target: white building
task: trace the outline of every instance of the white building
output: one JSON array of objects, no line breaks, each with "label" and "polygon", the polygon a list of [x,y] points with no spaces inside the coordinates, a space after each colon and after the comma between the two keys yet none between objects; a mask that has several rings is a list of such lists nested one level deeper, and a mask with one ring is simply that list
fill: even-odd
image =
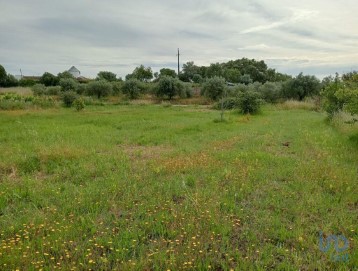
[{"label": "white building", "polygon": [[80,71],[74,66],[73,66],[67,71],[70,73],[76,78],[80,77],[81,75]]}]

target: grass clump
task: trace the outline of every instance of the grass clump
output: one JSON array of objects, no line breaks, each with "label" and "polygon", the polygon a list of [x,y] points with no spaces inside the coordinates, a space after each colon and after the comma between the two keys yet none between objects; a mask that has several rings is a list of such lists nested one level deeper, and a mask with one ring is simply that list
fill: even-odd
[{"label": "grass clump", "polygon": [[278,108],[284,110],[295,110],[299,109],[304,110],[309,110],[313,111],[317,109],[317,107],[313,102],[307,101],[289,100],[287,100],[282,103],[278,104],[277,105]]}]

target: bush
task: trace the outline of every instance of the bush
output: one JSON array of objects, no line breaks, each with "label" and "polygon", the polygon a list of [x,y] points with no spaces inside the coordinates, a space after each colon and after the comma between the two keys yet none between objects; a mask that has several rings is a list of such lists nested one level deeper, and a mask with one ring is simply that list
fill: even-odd
[{"label": "bush", "polygon": [[164,76],[162,77],[161,77],[158,83],[156,94],[157,97],[168,97],[170,101],[173,97],[174,97],[178,95],[182,97],[186,97],[186,92],[185,94],[184,86],[178,79],[168,76]]},{"label": "bush", "polygon": [[61,92],[61,87],[59,86],[51,86],[46,88],[46,93],[44,94],[49,95],[59,95]]},{"label": "bush", "polygon": [[40,81],[40,83],[45,85],[46,86],[56,86],[59,82],[58,77],[48,72],[46,72],[41,76]]},{"label": "bush", "polygon": [[185,94],[185,98],[189,98],[193,97],[193,90],[189,85],[185,84],[184,86],[184,90],[183,91]]},{"label": "bush", "polygon": [[209,79],[205,82],[202,90],[202,94],[207,97],[213,100],[217,100],[221,97],[223,96],[225,89],[225,80],[224,78],[215,76]]},{"label": "bush", "polygon": [[46,94],[46,89],[45,85],[41,84],[35,84],[31,89],[34,95],[37,96],[41,96]]},{"label": "bush", "polygon": [[130,99],[137,99],[141,95],[143,88],[142,84],[139,80],[135,79],[129,79],[124,82],[122,89],[123,93]]},{"label": "bush", "polygon": [[83,94],[87,93],[87,84],[83,83],[81,83],[77,85],[77,87],[76,91],[79,95],[83,95]]},{"label": "bush", "polygon": [[79,111],[80,111],[84,109],[85,105],[84,100],[80,97],[78,98],[75,100],[74,100],[73,104],[78,112]]},{"label": "bush", "polygon": [[105,80],[109,82],[112,82],[117,81],[116,74],[113,73],[108,71],[100,71],[97,75],[97,80]]},{"label": "bush", "polygon": [[266,83],[261,86],[260,85],[259,92],[261,93],[262,97],[266,102],[271,103],[277,103],[281,96],[282,87],[282,83],[276,82],[266,82]]},{"label": "bush", "polygon": [[104,97],[110,95],[112,92],[112,84],[104,80],[100,80],[98,81],[94,81],[90,82],[87,86],[87,93],[90,95],[97,96],[98,100],[99,99],[102,97]]},{"label": "bush", "polygon": [[72,91],[67,91],[62,94],[62,100],[64,104],[65,107],[70,107],[72,106],[74,101],[76,100],[78,96],[76,92]]},{"label": "bush", "polygon": [[72,78],[62,78],[64,79],[60,79],[59,84],[61,86],[61,90],[65,92],[66,91],[75,91],[77,90],[78,82],[76,81]]},{"label": "bush", "polygon": [[24,109],[34,107],[46,108],[55,106],[55,101],[50,97],[44,97],[22,96],[17,94],[11,93],[7,93],[3,95],[0,95],[0,109],[5,110],[13,110]]},{"label": "bush", "polygon": [[320,81],[314,76],[310,76],[308,75],[304,76],[301,72],[296,78],[291,79],[287,81],[283,84],[282,93],[283,97],[289,99],[295,99],[301,101],[306,97],[311,97],[316,95],[319,94],[320,85]]},{"label": "bush", "polygon": [[4,87],[14,87],[19,85],[19,81],[13,76],[14,75],[8,74],[5,79],[4,83],[3,84]]},{"label": "bush", "polygon": [[255,92],[251,91],[246,91],[248,92],[243,92],[238,95],[238,107],[241,113],[246,114],[254,114],[258,112],[259,112],[262,102],[262,101],[259,94]]},{"label": "bush", "polygon": [[203,82],[203,79],[201,75],[199,74],[194,74],[192,79],[194,83],[198,83],[199,84]]},{"label": "bush", "polygon": [[19,82],[19,85],[23,87],[31,87],[35,85],[36,83],[36,81],[32,79],[26,79],[22,78]]},{"label": "bush", "polygon": [[115,95],[118,95],[123,92],[122,91],[123,83],[121,82],[112,82],[111,85],[112,83],[112,88],[114,96]]},{"label": "bush", "polygon": [[344,111],[351,114],[351,115],[358,114],[358,83],[353,79],[349,79],[348,75],[343,75],[344,80],[342,81],[337,74],[335,79],[325,84],[325,86],[321,92],[321,94],[323,97],[323,107],[328,114],[329,118],[332,119],[335,114],[343,110]]},{"label": "bush", "polygon": [[229,98],[224,98],[223,101],[221,101],[217,102],[214,106],[214,109],[221,110],[223,105],[223,109],[228,110],[236,109],[239,108],[239,99],[235,97],[227,97]]},{"label": "bush", "polygon": [[[45,108],[50,108],[54,107],[56,103],[54,99],[51,97],[35,97],[32,101],[31,99],[32,104],[36,107]],[[26,99],[25,100],[26,102]]]}]

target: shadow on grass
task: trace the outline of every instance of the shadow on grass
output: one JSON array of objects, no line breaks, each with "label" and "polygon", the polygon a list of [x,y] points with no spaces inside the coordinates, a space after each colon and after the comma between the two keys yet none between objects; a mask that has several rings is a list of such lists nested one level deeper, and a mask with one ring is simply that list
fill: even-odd
[{"label": "shadow on grass", "polygon": [[358,148],[358,133],[356,133],[354,134],[350,136],[349,135],[349,140],[354,146]]}]

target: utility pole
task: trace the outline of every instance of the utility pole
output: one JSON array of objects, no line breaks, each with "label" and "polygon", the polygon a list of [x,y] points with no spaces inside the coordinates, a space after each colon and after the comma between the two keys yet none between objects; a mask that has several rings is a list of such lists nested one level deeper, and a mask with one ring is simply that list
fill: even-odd
[{"label": "utility pole", "polygon": [[23,78],[22,71],[20,68],[21,80]]},{"label": "utility pole", "polygon": [[178,59],[178,76],[179,78],[180,68],[180,56],[179,47],[178,50],[178,55],[177,53]]}]

